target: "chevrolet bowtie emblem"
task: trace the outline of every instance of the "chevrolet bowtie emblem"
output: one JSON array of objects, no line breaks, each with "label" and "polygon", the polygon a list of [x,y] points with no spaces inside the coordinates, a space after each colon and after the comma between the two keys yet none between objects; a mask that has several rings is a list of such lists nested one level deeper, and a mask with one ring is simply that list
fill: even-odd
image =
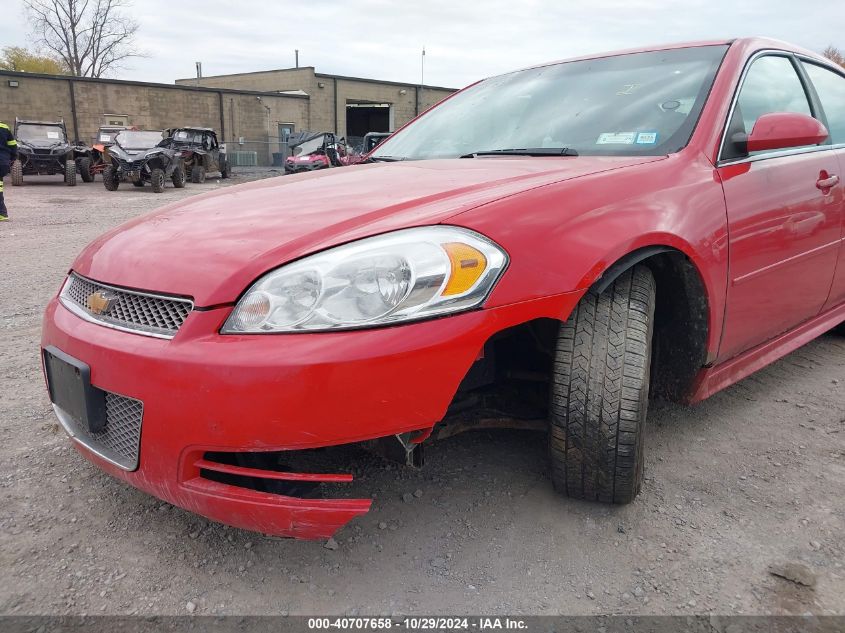
[{"label": "chevrolet bowtie emblem", "polygon": [[92,293],[88,296],[86,301],[88,309],[95,315],[101,315],[107,313],[116,300],[117,298],[114,294],[107,291],[100,290]]}]

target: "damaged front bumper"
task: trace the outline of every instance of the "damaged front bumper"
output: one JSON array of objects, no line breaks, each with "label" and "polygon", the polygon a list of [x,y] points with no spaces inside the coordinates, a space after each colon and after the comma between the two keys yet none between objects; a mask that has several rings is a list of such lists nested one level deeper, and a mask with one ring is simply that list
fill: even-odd
[{"label": "damaged front bumper", "polygon": [[[167,340],[120,331],[81,319],[54,298],[46,310],[41,347],[58,351],[90,368],[90,386],[105,393],[109,409],[105,429],[98,433],[81,427],[58,408],[59,417],[80,452],[97,466],[132,485],[170,503],[222,523],[271,535],[316,539],[328,537],[353,518],[370,510],[371,499],[322,499],[294,494],[298,483],[341,485],[352,480],[352,475],[293,471],[253,456],[262,454],[289,455],[302,450],[367,441],[397,435],[422,438],[444,415],[461,382],[489,338],[499,330],[535,317],[569,313],[578,295],[562,296],[395,327],[345,332],[272,335],[222,335],[218,333],[232,307],[192,311],[174,338]],[[119,451],[126,451],[125,419],[133,414],[137,419],[137,452],[135,462],[120,459]]]}]

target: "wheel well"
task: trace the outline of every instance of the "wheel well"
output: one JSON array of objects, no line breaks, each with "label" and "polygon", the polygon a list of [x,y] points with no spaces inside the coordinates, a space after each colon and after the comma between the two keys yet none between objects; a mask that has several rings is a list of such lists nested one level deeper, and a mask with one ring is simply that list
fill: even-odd
[{"label": "wheel well", "polygon": [[[682,401],[698,371],[706,362],[706,346],[708,334],[708,299],[702,279],[695,266],[681,251],[667,247],[649,247],[632,253],[611,266],[591,288],[592,292],[604,290],[624,271],[636,265],[646,265],[655,277],[657,292],[656,297],[651,384],[651,395],[673,401]],[[548,413],[548,393],[558,329],[561,321],[547,318],[539,318],[502,330],[486,341],[482,357],[472,366],[462,382],[449,410],[449,415],[464,415],[469,412],[499,415],[517,420],[529,420],[546,417]]]}]

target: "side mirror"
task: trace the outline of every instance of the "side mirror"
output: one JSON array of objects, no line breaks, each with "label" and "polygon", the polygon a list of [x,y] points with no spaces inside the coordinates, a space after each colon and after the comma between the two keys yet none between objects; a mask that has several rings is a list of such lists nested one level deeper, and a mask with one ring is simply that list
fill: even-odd
[{"label": "side mirror", "polygon": [[738,147],[748,153],[760,151],[786,149],[820,144],[828,138],[829,132],[823,124],[809,115],[794,113],[779,112],[761,115],[757,120],[749,135],[735,135],[734,142]]}]

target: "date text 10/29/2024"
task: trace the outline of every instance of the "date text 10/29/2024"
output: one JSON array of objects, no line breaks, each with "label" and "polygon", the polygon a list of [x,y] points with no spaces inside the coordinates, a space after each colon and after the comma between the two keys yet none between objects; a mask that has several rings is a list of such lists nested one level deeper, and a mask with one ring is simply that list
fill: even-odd
[{"label": "date text 10/29/2024", "polygon": [[526,621],[517,618],[483,617],[470,618],[466,617],[404,617],[400,619],[372,617],[308,618],[308,630],[384,630],[393,628],[407,630],[524,630],[528,629]]}]

